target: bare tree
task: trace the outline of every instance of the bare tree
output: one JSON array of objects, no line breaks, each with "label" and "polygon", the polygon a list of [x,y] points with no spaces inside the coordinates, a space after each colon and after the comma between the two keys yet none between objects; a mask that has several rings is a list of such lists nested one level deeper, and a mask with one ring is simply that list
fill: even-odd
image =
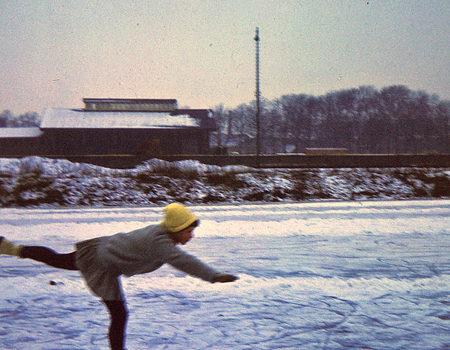
[{"label": "bare tree", "polygon": [[[347,148],[354,153],[409,153],[432,152],[450,152],[450,129],[449,125],[450,113],[450,102],[440,102],[438,96],[428,94],[422,91],[415,92],[402,85],[395,85],[378,90],[371,86],[363,86],[356,89],[349,89],[330,93],[317,97],[304,94],[295,94],[285,95],[271,102],[265,101],[262,117],[261,130],[261,148],[264,153],[274,153],[290,151],[301,152],[308,147],[326,147]],[[234,109],[225,112],[222,105],[218,110],[218,115],[222,118],[220,123],[222,131],[227,130],[226,135],[238,142],[240,152],[250,152],[249,142],[255,137],[255,108],[254,103],[243,104]]]}]

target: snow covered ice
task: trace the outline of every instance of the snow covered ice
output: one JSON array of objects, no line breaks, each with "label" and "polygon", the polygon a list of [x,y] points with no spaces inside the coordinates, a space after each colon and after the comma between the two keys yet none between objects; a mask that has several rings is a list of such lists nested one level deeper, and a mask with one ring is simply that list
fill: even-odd
[{"label": "snow covered ice", "polygon": [[[167,266],[149,274],[122,279],[130,313],[126,349],[315,349],[396,349],[421,350],[450,349],[450,214],[450,200],[425,200],[421,201],[384,201],[219,205],[189,206],[202,222],[195,232],[196,237],[183,248],[221,271],[240,275],[238,282],[227,284],[210,284],[183,274]],[[36,262],[0,255],[0,348],[25,350],[108,349],[107,332],[109,317],[102,303],[88,291],[78,272],[57,270]],[[161,220],[162,207],[125,208],[1,209],[0,233],[19,244],[43,244],[62,252],[70,252],[75,242],[93,237],[127,231]]]}]

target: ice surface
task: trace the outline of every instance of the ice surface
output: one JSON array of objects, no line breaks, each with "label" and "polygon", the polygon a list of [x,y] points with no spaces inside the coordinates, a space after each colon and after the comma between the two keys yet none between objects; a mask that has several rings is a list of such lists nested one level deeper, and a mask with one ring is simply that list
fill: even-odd
[{"label": "ice surface", "polygon": [[[183,274],[167,266],[149,274],[122,279],[130,312],[127,341],[127,350],[154,349],[397,349],[420,350],[449,349],[450,311],[450,200],[431,200],[427,201],[381,201],[272,204],[210,205],[190,207],[202,221],[195,233],[197,237],[183,248],[221,271],[240,275],[238,282],[227,284],[210,284]],[[90,294],[78,273],[57,270],[32,261],[0,256],[0,348],[29,350],[107,349],[108,314],[99,300]],[[0,229],[2,235],[22,244],[44,244],[62,252],[70,252],[76,241],[133,229],[161,219],[162,207],[140,207],[136,208],[54,209],[1,209]]]}]

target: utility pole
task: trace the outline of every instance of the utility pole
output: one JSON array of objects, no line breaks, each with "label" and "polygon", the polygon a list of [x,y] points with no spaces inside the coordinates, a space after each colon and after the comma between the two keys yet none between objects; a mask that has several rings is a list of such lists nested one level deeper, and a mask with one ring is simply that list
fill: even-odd
[{"label": "utility pole", "polygon": [[260,92],[259,69],[260,71],[259,62],[259,40],[260,42],[259,33],[259,29],[257,26],[254,39],[256,43],[256,88],[255,92],[256,102],[256,152],[257,162],[258,168],[260,164],[259,160],[260,150]]}]

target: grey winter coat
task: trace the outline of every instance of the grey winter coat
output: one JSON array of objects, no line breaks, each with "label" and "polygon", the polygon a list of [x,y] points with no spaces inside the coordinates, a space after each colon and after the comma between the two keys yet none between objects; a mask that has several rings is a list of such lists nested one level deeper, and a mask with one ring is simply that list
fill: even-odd
[{"label": "grey winter coat", "polygon": [[159,225],[152,225],[127,233],[119,233],[112,236],[101,237],[77,243],[76,262],[87,284],[94,293],[105,300],[124,300],[119,278],[120,274],[129,276],[151,272],[167,263],[184,272],[210,282],[214,281],[213,277],[217,272],[193,256],[186,253],[177,247],[165,229]]}]

